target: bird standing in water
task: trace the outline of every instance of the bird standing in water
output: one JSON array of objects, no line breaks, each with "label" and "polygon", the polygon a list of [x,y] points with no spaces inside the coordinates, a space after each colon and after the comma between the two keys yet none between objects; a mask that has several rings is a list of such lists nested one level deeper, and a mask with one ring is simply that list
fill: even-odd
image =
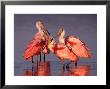
[{"label": "bird standing in water", "polygon": [[[36,27],[38,31],[33,38],[28,44],[26,47],[25,51],[23,55],[25,60],[31,60],[32,57],[32,64],[33,66],[34,61],[33,60],[33,56],[38,55],[36,56],[40,55],[40,62],[41,60],[41,53],[43,53],[44,55],[44,62],[45,60],[45,54],[47,54],[49,53],[49,50],[47,45],[48,41],[49,35],[48,31],[43,28],[45,28],[43,22],[41,21],[37,21],[35,24]],[[33,67],[32,66],[32,71],[33,71]],[[38,59],[37,60],[38,62]]]},{"label": "bird standing in water", "polygon": [[[70,50],[76,55],[79,57],[86,58],[90,58],[90,54],[89,50],[83,42],[76,37],[74,36],[70,36],[64,37],[65,33],[64,29],[65,28],[61,27],[58,32],[57,35],[59,38],[59,42],[65,44],[68,48]],[[75,66],[77,66],[77,62],[76,60]]]},{"label": "bird standing in water", "polygon": [[49,41],[48,47],[52,53],[54,53],[57,58],[61,61],[63,69],[62,67],[63,71],[64,69],[64,62],[65,60],[69,60],[73,62],[75,62],[79,59],[78,58],[73,52],[69,50],[67,46],[62,43],[56,43],[54,39],[52,37]]}]

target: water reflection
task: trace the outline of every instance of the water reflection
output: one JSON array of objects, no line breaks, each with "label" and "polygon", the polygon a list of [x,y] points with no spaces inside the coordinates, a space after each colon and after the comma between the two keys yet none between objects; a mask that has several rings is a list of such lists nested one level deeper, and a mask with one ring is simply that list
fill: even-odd
[{"label": "water reflection", "polygon": [[[23,76],[52,76],[51,71],[52,71],[51,68],[52,64],[50,67],[50,61],[40,62],[36,61],[38,62],[34,62],[34,65],[32,66],[33,68],[33,72],[32,69],[29,69],[27,68],[23,70]],[[88,76],[90,73],[90,66],[88,65],[79,65],[76,67],[73,65],[68,68],[70,69],[65,68],[65,69],[61,67],[60,73],[62,73],[56,76]]]},{"label": "water reflection", "polygon": [[26,69],[25,68],[23,75],[26,76],[32,76],[32,70]]},{"label": "water reflection", "polygon": [[33,66],[32,64],[32,70],[28,69],[25,69],[23,75],[26,76],[50,76],[50,62],[49,61],[43,62],[38,62],[37,60],[36,64],[35,62]]},{"label": "water reflection", "polygon": [[78,65],[80,66],[70,68],[68,71],[68,76],[88,76],[90,72],[90,66],[88,65]]},{"label": "water reflection", "polygon": [[48,61],[44,62],[39,62],[36,64],[35,75],[36,76],[50,76],[50,62]]}]

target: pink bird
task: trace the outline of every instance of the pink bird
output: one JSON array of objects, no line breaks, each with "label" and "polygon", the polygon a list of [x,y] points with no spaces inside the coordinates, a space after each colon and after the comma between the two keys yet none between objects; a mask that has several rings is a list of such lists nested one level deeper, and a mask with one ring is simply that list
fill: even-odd
[{"label": "pink bird", "polygon": [[[70,50],[76,55],[79,57],[86,58],[90,58],[91,55],[90,54],[89,50],[84,43],[77,38],[78,37],[72,36],[68,36],[64,38],[65,32],[63,27],[61,27],[58,32],[57,35],[58,37],[59,35],[59,42],[65,44],[68,48]],[[76,64],[77,66],[77,61]]]},{"label": "pink bird", "polygon": [[[42,21],[38,21],[35,23],[37,30],[38,28],[38,31],[33,38],[32,41],[30,41],[26,47],[26,49],[23,55],[26,60],[31,60],[30,58],[32,57],[32,65],[33,63],[33,56],[38,55],[36,56],[40,55],[40,62],[41,60],[41,53],[43,53],[44,55],[44,63],[45,61],[45,54],[47,54],[49,53],[48,45],[49,33],[48,34],[47,30],[43,29],[45,28],[43,22]],[[32,69],[33,71],[33,68]]]},{"label": "pink bird", "polygon": [[44,30],[43,32],[44,29],[41,29],[45,26],[44,25],[41,21],[37,21],[36,23],[36,27],[38,30],[38,31],[33,38],[32,41],[29,42],[24,53],[24,57],[26,60],[30,60],[31,57],[36,55],[40,55],[41,53],[48,54],[49,52],[48,48],[46,47],[48,47],[47,44],[48,43],[47,39],[49,38],[47,34],[46,35]]},{"label": "pink bird", "polygon": [[44,44],[44,41],[43,40],[40,32],[36,33],[36,34],[32,40],[33,41],[30,41],[26,48],[25,52],[24,53],[24,58],[27,60],[32,60],[29,58],[33,57],[31,56],[40,55],[42,51],[42,48]]},{"label": "pink bird", "polygon": [[61,62],[63,66],[62,65],[64,71],[64,62],[65,60],[69,60],[73,62],[75,62],[79,59],[78,58],[73,52],[69,50],[67,46],[62,43],[55,43],[55,41],[52,37],[49,42],[48,47],[49,48],[51,52],[55,54],[55,57],[56,55]]}]

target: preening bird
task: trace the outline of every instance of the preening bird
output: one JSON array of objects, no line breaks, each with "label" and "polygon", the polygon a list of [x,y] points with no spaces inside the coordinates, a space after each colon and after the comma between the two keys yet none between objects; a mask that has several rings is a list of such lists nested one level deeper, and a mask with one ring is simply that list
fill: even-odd
[{"label": "preening bird", "polygon": [[[72,35],[73,36],[68,36],[64,37],[65,35],[65,31],[63,27],[61,27],[57,33],[57,35],[59,38],[59,42],[65,44],[68,48],[70,50],[76,55],[79,57],[84,58],[90,58],[91,55],[89,50],[84,42],[83,42],[78,38]],[[77,61],[76,64],[77,66]]]},{"label": "preening bird", "polygon": [[61,43],[56,43],[54,39],[52,37],[49,41],[48,47],[52,53],[54,53],[57,58],[59,59],[62,64],[63,70],[64,68],[64,61],[66,60],[70,60],[72,62],[76,62],[78,59],[78,57],[70,50],[68,48],[65,44]]},{"label": "preening bird", "polygon": [[[25,51],[23,55],[25,60],[31,60],[32,57],[32,65],[34,61],[33,60],[33,56],[38,55],[36,56],[40,55],[40,62],[41,60],[41,53],[43,53],[44,55],[44,63],[45,61],[45,54],[50,54],[49,53],[48,44],[49,34],[47,30],[43,28],[45,28],[45,27],[42,21],[36,21],[35,26],[38,31],[32,39],[27,45]],[[33,71],[33,68],[32,69]]]}]

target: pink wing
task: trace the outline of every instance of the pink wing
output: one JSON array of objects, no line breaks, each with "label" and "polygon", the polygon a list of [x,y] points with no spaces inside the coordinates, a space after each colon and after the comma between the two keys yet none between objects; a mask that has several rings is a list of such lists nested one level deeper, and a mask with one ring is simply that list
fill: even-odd
[{"label": "pink wing", "polygon": [[73,36],[68,36],[65,41],[65,43],[67,46],[68,47],[71,49],[72,49],[72,50],[77,56],[85,58],[89,58],[90,57],[90,53],[88,49],[84,43],[82,42],[77,38]]},{"label": "pink wing", "polygon": [[76,55],[72,52],[63,44],[57,44],[57,46],[53,48],[54,50],[55,55],[61,60],[68,59],[72,61],[77,61],[78,59]]},{"label": "pink wing", "polygon": [[44,44],[42,48],[42,53],[47,54],[51,53],[50,52],[50,50],[48,48],[48,42],[46,41],[44,41]]},{"label": "pink wing", "polygon": [[28,46],[27,44],[27,47],[24,53],[24,58],[27,60],[31,59],[29,58],[31,57],[35,55],[36,55],[40,54],[41,50],[41,46],[39,42],[37,41],[36,43],[36,40],[34,40],[30,42]]},{"label": "pink wing", "polygon": [[48,48],[48,41],[49,37],[46,35],[43,36],[44,39],[42,39],[42,37],[40,33],[38,32],[34,37],[34,39],[41,41],[42,47],[42,53],[47,54],[49,54],[50,50]]},{"label": "pink wing", "polygon": [[42,41],[42,37],[40,33],[38,33],[40,32],[36,33],[33,39],[32,38],[32,42],[31,40],[26,47],[26,49],[24,53],[24,58],[27,60],[31,59],[29,58],[35,55],[39,55],[41,52],[45,53],[49,53],[48,47],[47,46],[47,42],[43,40]]},{"label": "pink wing", "polygon": [[30,41],[26,47],[26,49],[24,53],[24,55],[23,55],[26,60],[27,60],[31,59],[29,58],[35,55],[37,55],[41,53],[42,46],[42,42],[40,33],[39,32],[37,33],[36,34],[32,40],[33,41]]}]

